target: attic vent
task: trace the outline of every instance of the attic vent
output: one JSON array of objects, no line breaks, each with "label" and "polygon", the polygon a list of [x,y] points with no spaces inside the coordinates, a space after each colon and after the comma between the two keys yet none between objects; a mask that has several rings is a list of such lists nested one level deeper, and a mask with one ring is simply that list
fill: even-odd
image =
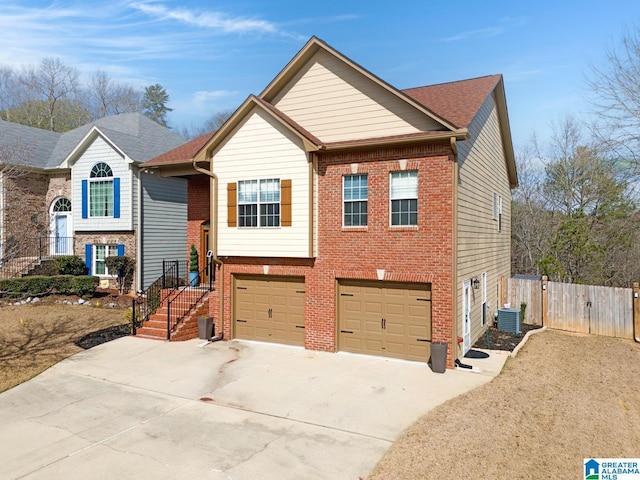
[{"label": "attic vent", "polygon": [[520,309],[508,308],[499,308],[498,311],[498,328],[499,330],[517,334],[521,333],[520,322]]}]

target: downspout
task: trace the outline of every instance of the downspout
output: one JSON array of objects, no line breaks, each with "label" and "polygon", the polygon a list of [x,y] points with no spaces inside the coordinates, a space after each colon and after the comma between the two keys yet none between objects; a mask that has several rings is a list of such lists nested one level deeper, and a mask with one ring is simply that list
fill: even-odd
[{"label": "downspout", "polygon": [[136,268],[136,282],[135,291],[138,292],[142,291],[142,281],[140,273],[142,272],[142,225],[143,209],[142,176],[142,172],[140,168],[138,168],[134,177],[137,184],[138,196],[137,201],[138,205],[136,223]]},{"label": "downspout", "polygon": [[457,145],[455,135],[450,140],[451,149],[453,153],[453,159],[454,163],[453,167],[452,190],[453,201],[452,202],[453,215],[452,224],[452,253],[453,257],[452,280],[452,314],[453,316],[451,337],[452,345],[452,355],[456,361],[459,353],[459,347],[457,331],[458,313],[458,272],[458,237],[457,233],[458,223],[458,178],[459,174],[458,153]]},{"label": "downspout", "polygon": [[[223,335],[224,329],[224,264],[218,257],[217,247],[218,241],[218,210],[217,206],[218,198],[218,177],[213,171],[213,166],[210,171],[197,166],[195,159],[192,159],[192,167],[198,172],[207,175],[210,179],[210,222],[212,226],[212,232],[209,236],[209,248],[212,253],[212,261],[220,267],[219,292],[219,315],[221,331],[221,335]],[[211,166],[214,160],[211,159]]]}]

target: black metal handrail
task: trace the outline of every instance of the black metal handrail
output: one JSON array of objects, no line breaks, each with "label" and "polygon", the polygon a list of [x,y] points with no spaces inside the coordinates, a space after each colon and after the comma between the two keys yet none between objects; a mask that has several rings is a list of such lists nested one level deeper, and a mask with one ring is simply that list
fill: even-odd
[{"label": "black metal handrail", "polygon": [[[208,282],[203,284],[200,279],[206,278],[212,264],[209,260],[206,267],[199,271],[197,277],[189,278],[189,284],[181,288],[175,295],[171,295],[167,302],[167,340],[170,339],[171,333],[182,320],[190,314],[208,292],[213,291],[213,286],[214,278],[212,274],[208,274]],[[180,313],[172,317],[172,308],[177,310]]]},{"label": "black metal handrail", "polygon": [[14,278],[24,276],[37,267],[42,260],[65,255],[73,255],[74,249],[74,237],[50,237],[42,236],[26,242],[8,241],[0,245],[0,278]]},{"label": "black metal handrail", "polygon": [[38,238],[38,255],[41,259],[43,258],[59,256],[69,256],[74,255],[74,237],[47,236],[43,236]]},{"label": "black metal handrail", "polygon": [[139,293],[132,303],[132,332],[135,336],[136,331],[166,300],[173,292],[182,286],[186,285],[187,267],[187,261],[177,260],[163,260],[163,274],[156,280],[145,290]]}]

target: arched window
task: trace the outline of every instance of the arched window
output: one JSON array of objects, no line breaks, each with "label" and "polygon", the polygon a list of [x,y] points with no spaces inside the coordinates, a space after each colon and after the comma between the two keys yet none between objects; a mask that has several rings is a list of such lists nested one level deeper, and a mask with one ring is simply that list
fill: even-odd
[{"label": "arched window", "polygon": [[90,178],[100,178],[113,177],[112,171],[109,165],[103,162],[101,162],[94,165],[91,171]]},{"label": "arched window", "polygon": [[70,200],[64,197],[60,197],[62,198],[57,199],[53,206],[53,212],[71,212],[71,204]]},{"label": "arched window", "polygon": [[89,187],[89,217],[114,217],[114,182],[112,170],[108,164],[101,162],[94,165],[90,172]]}]

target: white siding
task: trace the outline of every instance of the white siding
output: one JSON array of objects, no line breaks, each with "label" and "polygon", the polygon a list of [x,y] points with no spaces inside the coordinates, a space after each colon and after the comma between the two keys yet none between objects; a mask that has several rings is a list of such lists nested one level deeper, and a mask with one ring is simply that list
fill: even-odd
[{"label": "white siding", "polygon": [[[218,255],[225,256],[288,257],[309,257],[309,175],[307,156],[299,139],[267,115],[258,110],[254,110],[227,141],[214,155],[214,170],[219,179],[218,212]],[[249,228],[227,227],[227,183],[236,183],[241,180],[264,179],[270,178],[292,179],[292,226],[275,228]]]},{"label": "white siding", "polygon": [[[71,169],[72,185],[72,206],[74,222],[74,230],[79,231],[129,231],[134,229],[132,214],[132,174],[129,163],[121,156],[105,141],[101,137],[97,137],[92,143],[82,154],[73,165]],[[111,167],[114,177],[120,178],[120,218],[82,218],[82,180],[89,179],[92,167],[99,162],[105,162]]]},{"label": "white siding", "polygon": [[[487,301],[491,304],[487,309],[487,325],[493,321],[493,313],[498,307],[500,282],[501,276],[510,277],[511,195],[502,138],[498,122],[498,113],[493,96],[489,96],[469,128],[470,140],[458,143],[460,169],[458,191],[458,327],[458,334],[462,336],[462,286],[464,281],[476,277],[481,281],[480,289],[472,290],[471,303],[471,338],[472,342],[479,338],[484,329],[482,325],[482,273],[487,272]],[[502,197],[502,231],[498,232],[498,221],[493,219],[493,197],[494,191]]]},{"label": "white siding", "polygon": [[309,62],[290,82],[273,102],[275,106],[322,141],[327,142],[373,138],[443,129],[440,125],[363,75],[326,52],[319,52]]}]

